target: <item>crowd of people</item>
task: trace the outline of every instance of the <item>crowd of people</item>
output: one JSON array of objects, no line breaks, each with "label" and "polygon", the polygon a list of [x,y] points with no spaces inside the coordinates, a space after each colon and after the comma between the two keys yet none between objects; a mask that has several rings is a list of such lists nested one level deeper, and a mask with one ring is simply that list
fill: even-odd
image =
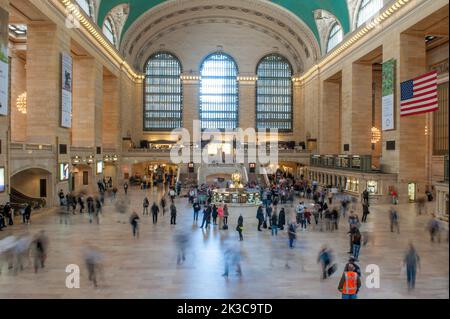
[{"label": "crowd of people", "polygon": [[[357,198],[345,195],[330,187],[320,187],[316,182],[294,177],[289,174],[275,174],[270,178],[271,186],[261,187],[256,183],[250,183],[246,186],[259,189],[261,202],[256,209],[257,226],[255,231],[260,232],[268,231],[273,238],[281,236],[286,238],[286,250],[296,249],[296,242],[301,232],[335,232],[346,226],[349,240],[348,262],[345,267],[337,288],[344,299],[356,299],[361,286],[361,270],[358,264],[360,257],[361,247],[368,245],[370,234],[362,230],[370,215],[370,203],[367,189],[362,193],[360,204]],[[152,215],[152,223],[156,226],[159,217],[164,217],[167,209],[170,215],[170,225],[175,228],[177,224],[178,205],[187,203],[192,209],[193,226],[200,228],[204,233],[211,228],[224,232],[229,231],[229,223],[233,224],[232,228],[237,232],[236,238],[240,241],[244,241],[244,229],[244,216],[237,208],[230,209],[226,203],[215,203],[212,199],[212,191],[216,185],[201,185],[188,188],[183,195],[181,183],[177,182],[165,189],[159,200],[150,200],[146,192],[142,201],[142,215],[133,209],[129,217],[132,235],[135,239],[139,239],[139,228],[143,217]],[[94,195],[83,192],[65,194],[62,190],[58,193],[60,201],[60,224],[70,224],[70,215],[87,214],[90,223],[98,224],[105,201],[105,196],[109,196],[111,203],[116,200],[115,207],[117,212],[123,214],[129,212],[129,201],[122,199],[116,201],[117,188],[113,186],[111,181],[99,180],[98,190]],[[48,249],[48,238],[43,231],[33,236],[26,234],[18,237],[8,236],[0,241],[1,272],[4,263],[16,273],[24,268],[24,262],[31,254],[35,272],[44,267]],[[327,281],[338,269],[334,251],[325,243],[318,253],[317,262],[321,265],[320,278]],[[97,248],[87,245],[85,252],[85,261],[89,274],[89,280],[97,287],[99,269],[101,269],[101,253]],[[404,262],[407,277],[408,289],[414,289],[416,273],[420,263],[419,255],[411,242],[405,255]],[[237,275],[242,276],[241,253],[237,246],[228,245],[223,249],[224,257],[224,271],[223,276],[228,277],[230,268],[235,267]],[[173,233],[177,250],[177,265],[184,264],[190,243],[190,235],[183,231]],[[390,231],[400,234],[400,224],[397,206],[393,204],[388,212]],[[431,240],[440,242],[442,227],[435,215],[428,224]],[[12,225],[11,210],[7,203],[3,208],[0,217],[0,230],[7,225]],[[123,183],[123,195],[127,198],[129,187],[128,183]],[[29,215],[23,219],[29,222]],[[24,217],[28,214],[25,209]]]}]

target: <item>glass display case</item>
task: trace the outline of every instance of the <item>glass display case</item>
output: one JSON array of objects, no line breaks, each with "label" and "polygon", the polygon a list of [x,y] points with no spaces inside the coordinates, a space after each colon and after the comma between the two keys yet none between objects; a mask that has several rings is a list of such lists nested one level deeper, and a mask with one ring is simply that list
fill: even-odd
[{"label": "glass display case", "polygon": [[254,189],[234,188],[229,188],[225,189],[217,189],[213,191],[212,199],[214,203],[221,203],[242,204],[258,205],[261,203],[259,191]]}]

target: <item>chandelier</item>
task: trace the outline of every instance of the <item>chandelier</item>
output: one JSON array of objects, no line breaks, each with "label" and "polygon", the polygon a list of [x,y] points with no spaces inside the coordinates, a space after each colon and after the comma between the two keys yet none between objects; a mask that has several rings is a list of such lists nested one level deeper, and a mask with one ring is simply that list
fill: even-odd
[{"label": "chandelier", "polygon": [[380,142],[381,138],[381,132],[378,128],[374,127],[372,127],[371,132],[371,142],[372,144],[376,144],[376,143]]},{"label": "chandelier", "polygon": [[27,93],[25,92],[21,94],[17,97],[16,104],[17,109],[20,113],[25,114],[27,113]]}]

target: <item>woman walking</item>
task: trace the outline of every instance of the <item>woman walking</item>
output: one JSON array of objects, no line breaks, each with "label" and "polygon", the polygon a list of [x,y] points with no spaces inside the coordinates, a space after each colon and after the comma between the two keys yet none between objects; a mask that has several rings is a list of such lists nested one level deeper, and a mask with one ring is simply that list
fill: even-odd
[{"label": "woman walking", "polygon": [[236,231],[238,231],[239,235],[240,241],[243,241],[243,237],[242,233],[243,229],[243,217],[241,213],[238,219],[237,224]]}]

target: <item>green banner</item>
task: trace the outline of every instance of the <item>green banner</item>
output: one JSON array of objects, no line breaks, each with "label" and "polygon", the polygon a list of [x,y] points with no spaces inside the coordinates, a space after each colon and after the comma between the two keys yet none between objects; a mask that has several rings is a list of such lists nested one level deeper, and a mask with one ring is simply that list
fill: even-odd
[{"label": "green banner", "polygon": [[395,78],[396,70],[396,60],[392,59],[383,63],[382,72],[382,129],[383,131],[395,129],[395,94],[396,76]]}]

